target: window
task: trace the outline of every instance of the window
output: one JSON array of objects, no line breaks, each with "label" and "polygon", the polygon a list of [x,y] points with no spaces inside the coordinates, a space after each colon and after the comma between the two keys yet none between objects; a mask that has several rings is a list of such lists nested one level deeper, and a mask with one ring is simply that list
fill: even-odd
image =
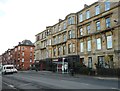
[{"label": "window", "polygon": [[24,62],[24,58],[22,58],[22,62]]},{"label": "window", "polygon": [[63,28],[64,29],[66,29],[66,23],[64,23]]},{"label": "window", "polygon": [[70,31],[72,32],[71,37],[74,38],[75,38],[75,31],[74,30]]},{"label": "window", "polygon": [[95,15],[101,14],[100,13],[100,6],[98,4],[95,8]]},{"label": "window", "polygon": [[63,34],[63,40],[65,43],[66,39],[66,34]]},{"label": "window", "polygon": [[71,53],[71,44],[69,44],[68,47],[68,53]]},{"label": "window", "polygon": [[51,45],[51,41],[52,42],[50,38],[49,40],[49,45]]},{"label": "window", "polygon": [[83,29],[81,27],[79,31],[80,32],[80,36],[84,35],[83,34]]},{"label": "window", "polygon": [[59,24],[58,29],[60,32],[61,30],[61,26]]},{"label": "window", "polygon": [[87,28],[87,32],[89,35],[90,31],[90,25],[88,25]]},{"label": "window", "polygon": [[31,52],[33,49],[31,46],[30,48]]},{"label": "window", "polygon": [[56,37],[54,37],[54,44],[56,44]]},{"label": "window", "polygon": [[51,39],[48,39],[47,41],[47,45],[51,45]]},{"label": "window", "polygon": [[56,48],[54,48],[53,51],[53,56],[56,56]]},{"label": "window", "polygon": [[61,49],[61,47],[58,47],[58,55],[60,55]]},{"label": "window", "polygon": [[87,44],[88,44],[88,51],[91,51],[91,40],[89,40]]},{"label": "window", "polygon": [[80,45],[80,52],[83,52],[84,50],[83,46],[83,42],[81,42]]},{"label": "window", "polygon": [[100,50],[101,48],[101,38],[98,38],[97,41],[97,49]]},{"label": "window", "polygon": [[69,16],[68,21],[69,26],[70,24],[74,24],[74,17],[70,17]]},{"label": "window", "polygon": [[61,35],[58,35],[58,43],[60,43],[61,37]]},{"label": "window", "polygon": [[74,17],[73,16],[71,17],[72,19],[71,23],[74,24]]},{"label": "window", "polygon": [[90,17],[90,11],[88,11],[90,10],[86,11],[86,19],[89,19]]},{"label": "window", "polygon": [[15,53],[17,50],[17,48],[15,48]]},{"label": "window", "polygon": [[32,56],[32,53],[30,53],[30,56]]},{"label": "window", "polygon": [[92,68],[92,57],[88,57],[88,68]]},{"label": "window", "polygon": [[30,59],[30,62],[32,62],[32,59]]},{"label": "window", "polygon": [[109,10],[110,8],[110,3],[111,2],[107,1],[105,3],[105,11]]},{"label": "window", "polygon": [[73,42],[73,54],[75,51],[75,44]]},{"label": "window", "polygon": [[112,48],[112,36],[107,36],[107,48]]},{"label": "window", "polygon": [[66,46],[63,46],[63,55],[67,54],[66,53]]},{"label": "window", "polygon": [[18,50],[20,50],[20,46],[18,46]]},{"label": "window", "polygon": [[38,35],[40,36],[40,39],[42,39],[42,34]]},{"label": "window", "polygon": [[110,18],[106,18],[106,28],[110,28]]},{"label": "window", "polygon": [[36,41],[39,41],[39,36],[37,36],[36,39]]},{"label": "window", "polygon": [[22,56],[24,56],[24,52],[22,52]]},{"label": "window", "polygon": [[72,18],[70,16],[68,19],[68,23],[69,25],[72,24]]},{"label": "window", "polygon": [[69,40],[70,38],[71,40],[72,36],[71,29],[68,33]]},{"label": "window", "polygon": [[22,51],[24,51],[24,47],[22,47]]},{"label": "window", "polygon": [[20,60],[20,58],[17,59]]},{"label": "window", "polygon": [[98,66],[101,68],[105,67],[105,65],[104,56],[99,56],[98,59]]},{"label": "window", "polygon": [[79,22],[82,22],[83,20],[82,14],[80,14],[79,17]]},{"label": "window", "polygon": [[96,29],[99,30],[100,30],[100,21],[97,21],[96,24]]}]

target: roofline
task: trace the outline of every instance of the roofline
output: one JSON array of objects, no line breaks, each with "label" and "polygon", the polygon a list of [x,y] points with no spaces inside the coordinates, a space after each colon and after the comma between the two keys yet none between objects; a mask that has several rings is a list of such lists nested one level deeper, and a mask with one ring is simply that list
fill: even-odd
[{"label": "roofline", "polygon": [[90,5],[89,5],[85,8],[84,8],[81,10],[75,13],[77,14],[85,10],[86,9],[87,9],[96,4],[100,2],[97,1],[93,3]]},{"label": "roofline", "polygon": [[[48,27],[53,27],[62,22],[64,22],[67,18],[69,15],[75,14],[75,15],[92,6],[92,5],[97,4],[99,2],[97,1],[86,7],[86,8],[83,8],[83,9],[75,13],[71,13],[65,16],[65,19],[64,19],[60,21],[58,23],[55,23],[54,25],[51,26],[48,26]],[[46,30],[44,30],[43,31],[35,35],[36,36],[46,31]],[[46,27],[47,28],[47,27]]]}]

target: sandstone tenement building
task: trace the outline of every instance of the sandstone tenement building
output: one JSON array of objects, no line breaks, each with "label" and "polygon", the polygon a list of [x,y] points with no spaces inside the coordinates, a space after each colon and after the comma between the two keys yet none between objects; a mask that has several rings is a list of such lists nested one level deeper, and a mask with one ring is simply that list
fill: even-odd
[{"label": "sandstone tenement building", "polygon": [[101,67],[108,68],[119,68],[120,66],[120,35],[120,21],[119,14],[120,2],[111,2],[108,1],[104,2],[96,2],[90,5],[85,5],[85,7],[81,10],[75,13],[72,13],[66,16],[64,20],[60,19],[59,18],[59,22],[51,26],[46,27],[46,29],[36,35],[35,50],[35,61],[40,63],[40,65],[41,69],[45,69],[45,67],[44,63],[47,62],[47,63],[56,62],[56,63],[62,61],[63,59],[69,63],[74,62],[79,62],[84,64],[88,67],[94,69],[96,69],[96,64]]}]

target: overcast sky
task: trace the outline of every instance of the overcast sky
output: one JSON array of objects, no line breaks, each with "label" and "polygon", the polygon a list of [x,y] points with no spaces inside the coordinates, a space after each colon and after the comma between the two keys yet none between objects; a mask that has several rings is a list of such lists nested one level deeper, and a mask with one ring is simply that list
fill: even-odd
[{"label": "overcast sky", "polygon": [[8,48],[12,48],[18,44],[18,42],[20,42],[25,39],[31,40],[34,44],[35,40],[35,35],[40,32],[46,29],[46,26],[51,26],[57,23],[58,21],[58,19],[64,19],[67,15],[71,13],[75,13],[83,9],[85,3],[89,5],[93,3],[98,0],[0,0],[0,54],[4,53]]}]

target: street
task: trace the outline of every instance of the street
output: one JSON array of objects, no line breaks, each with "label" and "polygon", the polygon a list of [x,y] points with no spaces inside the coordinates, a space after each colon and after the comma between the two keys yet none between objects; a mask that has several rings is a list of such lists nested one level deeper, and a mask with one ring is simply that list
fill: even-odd
[{"label": "street", "polygon": [[2,87],[3,91],[9,89],[7,90],[11,89],[17,91],[31,90],[31,89],[35,90],[46,91],[46,90],[51,91],[51,89],[59,90],[63,89],[63,91],[68,89],[71,91],[71,90],[75,91],[74,90],[86,89],[85,90],[93,89],[91,90],[95,89],[99,90],[104,89],[106,91],[107,91],[108,88],[109,90],[110,91],[119,91],[115,89],[118,89],[118,80],[116,79],[110,79],[112,78],[108,79],[108,78],[106,79],[98,77],[86,76],[81,75],[79,76],[75,75],[77,76],[71,76],[68,74],[62,74],[54,73],[47,71],[38,71],[40,72],[32,71],[27,71],[21,72],[23,71],[16,73],[15,74],[3,75],[2,78]]}]

